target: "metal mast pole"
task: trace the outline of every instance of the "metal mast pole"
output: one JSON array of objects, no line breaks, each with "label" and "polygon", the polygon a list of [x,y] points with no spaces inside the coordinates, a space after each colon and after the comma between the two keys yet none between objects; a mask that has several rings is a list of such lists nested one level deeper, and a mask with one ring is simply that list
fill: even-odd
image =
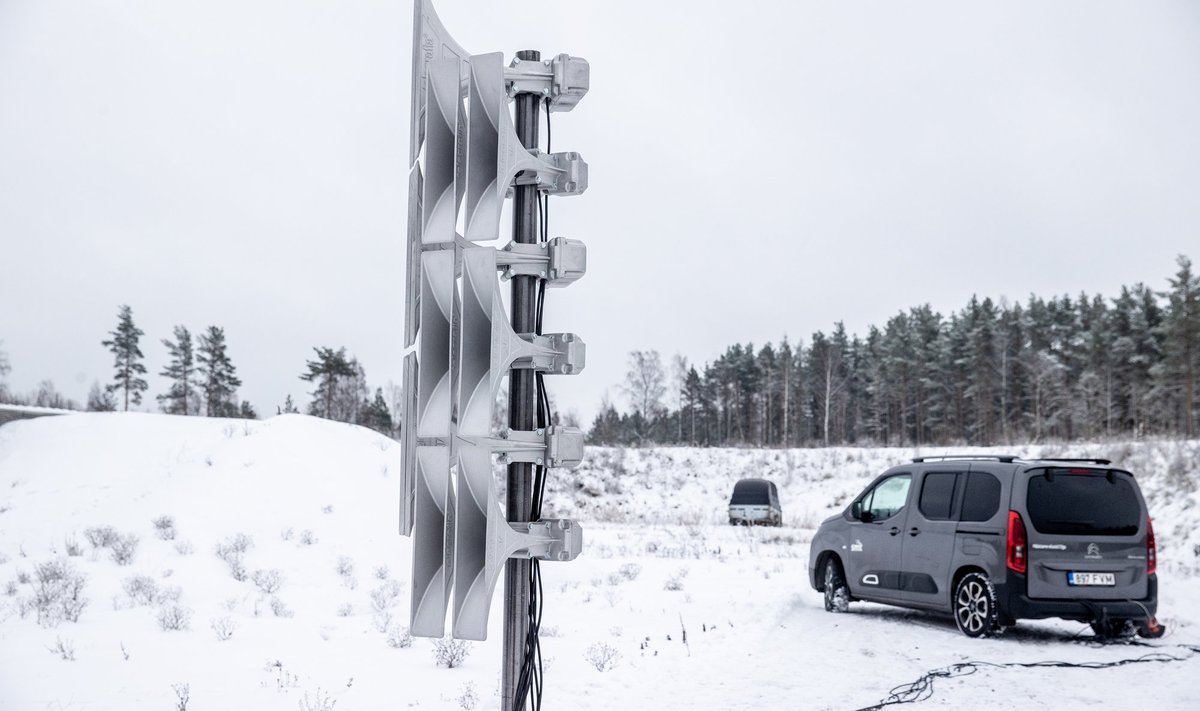
[{"label": "metal mast pole", "polygon": [[[528,623],[530,559],[509,559],[505,566],[504,625],[501,709],[511,711],[524,657]],[[510,370],[509,428],[519,431],[536,430],[536,383],[534,371],[526,369]],[[533,465],[529,463],[512,463],[507,468],[507,520],[511,522],[528,522],[531,511]],[[512,241],[531,245],[537,242],[537,209],[538,191],[536,186],[514,186]],[[516,333],[532,333],[535,329],[538,276],[516,276],[512,280],[511,321]],[[515,125],[517,136],[525,148],[536,148],[538,143],[539,110],[541,99],[540,94],[520,93],[515,98]],[[540,51],[526,50],[516,54],[519,60],[540,61]]]}]

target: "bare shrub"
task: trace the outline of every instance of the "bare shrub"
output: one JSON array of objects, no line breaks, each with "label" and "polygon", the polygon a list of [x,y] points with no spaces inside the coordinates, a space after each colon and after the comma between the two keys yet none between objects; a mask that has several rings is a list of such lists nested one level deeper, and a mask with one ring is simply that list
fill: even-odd
[{"label": "bare shrub", "polygon": [[16,596],[19,590],[19,588],[16,580],[8,580],[5,585],[4,594],[9,597]]},{"label": "bare shrub", "polygon": [[607,671],[614,668],[619,660],[620,655],[616,648],[606,643],[598,642],[589,646],[585,652],[584,659],[601,672]]},{"label": "bare shrub", "polygon": [[384,581],[388,580],[390,573],[389,569],[386,565],[377,567],[374,572],[374,576],[379,580]]},{"label": "bare shrub", "polygon": [[88,601],[82,594],[86,578],[64,559],[38,564],[35,570],[34,590],[31,605],[37,612],[38,623],[47,626],[54,626],[63,620],[77,622]]},{"label": "bare shrub", "polygon": [[310,546],[314,545],[319,541],[311,530],[306,529],[299,535],[299,543],[304,546]]},{"label": "bare shrub", "polygon": [[85,530],[85,537],[94,549],[105,548],[110,547],[112,543],[119,535],[113,526],[104,526],[92,527]]},{"label": "bare shrub", "polygon": [[342,555],[337,559],[336,570],[339,576],[346,577],[354,576],[355,566],[353,560],[348,556]]},{"label": "bare shrub", "polygon": [[541,625],[538,629],[539,636],[546,638],[556,638],[561,637],[561,632],[559,626],[549,625]]},{"label": "bare shrub", "polygon": [[400,625],[393,625],[388,628],[386,637],[387,643],[390,647],[398,649],[412,647],[413,639],[407,627]]},{"label": "bare shrub", "polygon": [[683,581],[683,577],[677,573],[670,577],[665,581],[663,589],[667,591],[682,591],[684,588]]},{"label": "bare shrub", "polygon": [[448,637],[433,640],[435,661],[438,666],[444,666],[448,668],[454,668],[462,665],[469,653],[470,649],[469,642]]},{"label": "bare shrub", "polygon": [[374,624],[380,632],[386,632],[392,620],[392,610],[398,602],[402,587],[398,581],[390,580],[371,591],[370,596]]},{"label": "bare shrub", "polygon": [[459,707],[465,711],[472,711],[478,703],[479,697],[474,684],[470,682],[466,682],[461,690],[457,700]]},{"label": "bare shrub", "polygon": [[327,693],[318,688],[312,696],[306,691],[303,697],[298,704],[300,711],[332,711],[336,705],[336,701]]},{"label": "bare shrub", "polygon": [[294,536],[294,530],[291,526],[281,530],[280,534],[281,540],[286,542],[291,540]]},{"label": "bare shrub", "polygon": [[235,580],[242,581],[246,580],[247,574],[244,564],[244,553],[253,546],[253,539],[246,534],[238,533],[217,544],[215,548],[215,554],[227,564],[231,575]]},{"label": "bare shrub", "polygon": [[24,585],[31,583],[31,577],[28,571],[22,570],[18,571],[17,578],[17,583]]},{"label": "bare shrub", "polygon": [[294,617],[294,613],[279,597],[272,597],[270,603],[273,615],[280,618],[290,618]]},{"label": "bare shrub", "polygon": [[252,583],[263,593],[269,595],[273,594],[278,591],[282,584],[282,576],[277,569],[264,570],[260,569],[255,571],[251,577]]},{"label": "bare shrub", "polygon": [[174,518],[170,516],[161,516],[152,520],[156,535],[161,541],[174,540],[177,535]]},{"label": "bare shrub", "polygon": [[641,566],[636,563],[626,563],[619,568],[618,573],[624,578],[629,581],[634,581],[639,577],[641,570]]},{"label": "bare shrub", "polygon": [[182,596],[182,589],[178,586],[170,586],[161,589],[155,596],[155,603],[159,605],[178,602]]},{"label": "bare shrub", "polygon": [[64,640],[57,636],[55,645],[49,648],[50,652],[58,656],[64,661],[76,661],[74,644],[69,640]]},{"label": "bare shrub", "polygon": [[78,557],[82,555],[83,550],[77,538],[73,534],[64,540],[64,546],[66,554],[70,557]]},{"label": "bare shrub", "polygon": [[194,551],[194,545],[189,541],[182,540],[175,543],[174,546],[175,551],[180,555],[184,556],[192,554]]},{"label": "bare shrub", "polygon": [[237,626],[233,619],[227,615],[223,617],[210,620],[210,626],[219,641],[227,641],[232,637]]},{"label": "bare shrub", "polygon": [[338,608],[337,613],[338,617],[349,617],[353,615],[354,611],[353,605],[349,603],[345,603]]},{"label": "bare shrub", "polygon": [[161,631],[179,631],[189,629],[192,612],[190,609],[173,602],[170,602],[160,607],[157,618]]},{"label": "bare shrub", "polygon": [[129,565],[133,560],[140,539],[135,534],[127,534],[125,535],[119,535],[110,543],[111,555],[112,560],[119,565]]},{"label": "bare shrub", "polygon": [[124,591],[133,603],[139,605],[150,605],[155,603],[158,592],[158,586],[154,579],[148,576],[140,575],[135,575],[124,579],[122,586]]},{"label": "bare shrub", "polygon": [[176,695],[176,700],[175,711],[187,711],[190,698],[190,686],[185,683],[177,683],[172,685],[172,689]]}]

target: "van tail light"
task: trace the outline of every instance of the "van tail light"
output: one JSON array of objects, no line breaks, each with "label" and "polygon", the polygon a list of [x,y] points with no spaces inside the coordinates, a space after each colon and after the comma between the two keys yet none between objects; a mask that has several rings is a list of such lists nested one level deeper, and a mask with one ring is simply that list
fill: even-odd
[{"label": "van tail light", "polygon": [[1156,541],[1152,521],[1148,516],[1147,523],[1147,571],[1148,575],[1152,575],[1156,573],[1157,565],[1157,552]]},{"label": "van tail light", "polygon": [[1015,511],[1010,511],[1007,538],[1007,567],[1015,572],[1024,574],[1027,569],[1027,554],[1028,546],[1026,530],[1021,516]]}]

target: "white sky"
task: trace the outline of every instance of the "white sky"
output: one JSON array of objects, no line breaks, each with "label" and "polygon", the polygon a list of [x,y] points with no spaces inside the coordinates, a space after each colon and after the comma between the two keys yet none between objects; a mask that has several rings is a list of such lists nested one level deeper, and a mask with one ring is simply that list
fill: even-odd
[{"label": "white sky", "polygon": [[[650,347],[703,362],[733,342],[804,338],[842,318],[853,332],[924,301],[944,312],[962,306],[972,293],[1013,299],[1084,290],[1113,296],[1120,285],[1143,281],[1162,288],[1179,252],[1200,260],[1200,9],[1193,2],[813,2],[664,3],[608,2],[438,3],[449,32],[469,51],[571,53],[591,61],[592,90],[574,112],[554,116],[554,149],[580,151],[590,164],[590,189],[581,197],[552,199],[551,232],[587,241],[590,273],[573,287],[548,293],[546,330],[578,332],[589,344],[586,372],[548,381],[559,404],[590,419],[603,392],[622,380],[628,350]],[[100,345],[123,302],[132,305],[152,375],[161,370],[172,325],[224,326],[246,399],[269,415],[287,394],[308,401],[299,375],[313,345],[344,346],[362,361],[372,385],[400,379],[411,22],[408,2],[0,0],[0,336],[13,364],[9,386],[24,392],[46,378],[80,401],[92,380],[109,378],[112,358]],[[148,405],[166,383],[152,376]]]}]

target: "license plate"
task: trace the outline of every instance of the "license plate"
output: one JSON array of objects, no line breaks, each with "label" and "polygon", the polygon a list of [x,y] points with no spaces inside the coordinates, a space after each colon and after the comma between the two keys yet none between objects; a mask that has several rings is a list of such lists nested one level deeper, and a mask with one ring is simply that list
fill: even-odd
[{"label": "license plate", "polygon": [[1115,573],[1068,572],[1068,581],[1069,585],[1078,586],[1115,586]]}]

